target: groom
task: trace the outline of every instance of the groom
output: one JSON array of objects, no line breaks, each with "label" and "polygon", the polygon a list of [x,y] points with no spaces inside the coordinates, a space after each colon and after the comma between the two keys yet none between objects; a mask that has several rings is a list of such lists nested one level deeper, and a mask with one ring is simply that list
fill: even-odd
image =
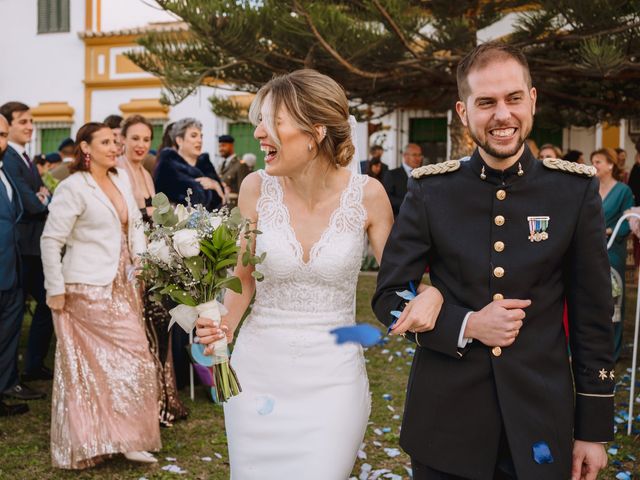
[{"label": "groom", "polygon": [[[432,479],[594,479],[607,460],[603,443],[613,437],[612,298],[601,201],[592,167],[554,160],[537,161],[524,143],[532,128],[536,99],[526,59],[520,51],[499,43],[486,43],[475,48],[461,62],[456,73],[460,98],[455,109],[478,147],[468,161],[452,161],[415,169],[409,182],[409,190],[384,251],[372,308],[385,325],[394,320],[389,311],[406,308],[396,292],[406,290],[410,281],[419,281],[428,264],[433,285],[443,294],[444,301],[434,329],[428,332],[408,306],[394,332],[405,333],[419,345],[411,370],[400,443],[412,458],[415,480]],[[565,301],[569,317],[569,355],[562,320]]]}]

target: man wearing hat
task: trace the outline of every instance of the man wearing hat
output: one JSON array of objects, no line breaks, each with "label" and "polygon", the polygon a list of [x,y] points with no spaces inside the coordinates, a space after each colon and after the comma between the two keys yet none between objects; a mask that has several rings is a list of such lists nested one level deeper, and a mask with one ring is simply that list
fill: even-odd
[{"label": "man wearing hat", "polygon": [[62,141],[58,147],[58,153],[62,159],[61,163],[51,170],[51,174],[55,180],[62,181],[70,175],[69,166],[74,161],[73,155],[75,146],[75,142],[71,138],[67,138]]},{"label": "man wearing hat", "polygon": [[223,160],[220,165],[220,177],[224,185],[226,200],[230,207],[236,206],[240,187],[243,180],[250,172],[247,166],[239,161],[234,151],[234,137],[230,135],[221,135],[218,140],[219,142],[219,153]]}]

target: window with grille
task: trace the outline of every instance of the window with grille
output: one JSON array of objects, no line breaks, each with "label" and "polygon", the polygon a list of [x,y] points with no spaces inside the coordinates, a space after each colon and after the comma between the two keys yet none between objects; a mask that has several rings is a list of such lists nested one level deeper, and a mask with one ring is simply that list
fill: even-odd
[{"label": "window with grille", "polygon": [[69,0],[38,0],[38,34],[47,33],[70,32],[70,4]]},{"label": "window with grille", "polygon": [[45,126],[39,126],[38,129],[39,132],[38,139],[39,148],[37,153],[41,153],[45,154],[57,152],[59,144],[65,139],[69,137],[71,132],[69,127],[65,127],[56,125],[51,127]]}]

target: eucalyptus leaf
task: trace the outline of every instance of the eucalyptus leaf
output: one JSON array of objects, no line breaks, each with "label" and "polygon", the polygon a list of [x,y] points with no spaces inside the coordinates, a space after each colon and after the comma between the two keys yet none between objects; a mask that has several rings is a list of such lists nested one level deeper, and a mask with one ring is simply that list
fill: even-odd
[{"label": "eucalyptus leaf", "polygon": [[238,277],[233,276],[225,279],[217,283],[214,288],[218,289],[227,288],[235,292],[235,293],[242,294],[242,283]]}]

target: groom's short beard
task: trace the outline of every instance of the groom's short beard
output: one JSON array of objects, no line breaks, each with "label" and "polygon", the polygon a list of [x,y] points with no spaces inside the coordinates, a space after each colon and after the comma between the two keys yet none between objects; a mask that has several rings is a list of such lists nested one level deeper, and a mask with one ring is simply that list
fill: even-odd
[{"label": "groom's short beard", "polygon": [[488,140],[482,143],[470,128],[469,130],[469,134],[476,145],[494,158],[505,159],[509,158],[517,154],[520,149],[525,141],[525,138],[521,137],[513,149],[506,151],[499,151],[495,149],[490,145]]},{"label": "groom's short beard", "polygon": [[6,151],[6,147],[4,150],[0,150],[0,160],[1,162],[5,154]]}]

